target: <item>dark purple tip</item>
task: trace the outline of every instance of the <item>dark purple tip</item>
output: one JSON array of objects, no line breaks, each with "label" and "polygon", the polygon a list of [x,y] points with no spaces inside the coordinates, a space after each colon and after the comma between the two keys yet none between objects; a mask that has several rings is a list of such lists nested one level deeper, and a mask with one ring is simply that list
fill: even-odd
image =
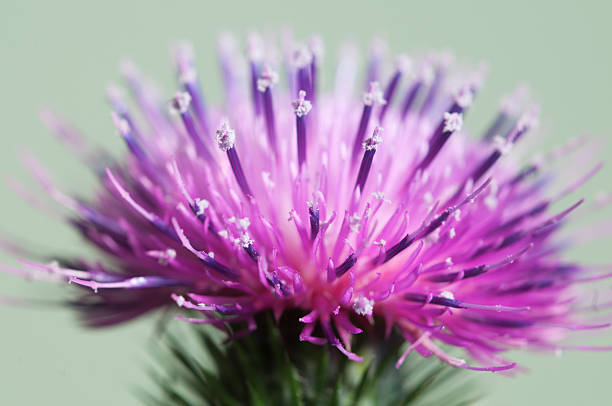
[{"label": "dark purple tip", "polygon": [[440,88],[445,76],[445,71],[443,67],[438,67],[435,71],[434,79],[424,99],[419,112],[419,116],[423,117],[428,114],[434,103],[439,94]]},{"label": "dark purple tip", "polygon": [[449,307],[456,308],[464,308],[460,301],[442,296],[431,295],[429,296],[424,294],[416,293],[408,293],[404,295],[404,299],[414,302],[426,304],[431,304]]},{"label": "dark purple tip", "polygon": [[407,233],[401,240],[385,252],[385,257],[383,263],[385,263],[389,261],[397,255],[407,248],[415,241],[414,237]]},{"label": "dark purple tip", "polygon": [[355,265],[357,261],[357,256],[355,253],[351,253],[342,264],[339,265],[335,270],[335,274],[337,278],[341,277],[343,275]]},{"label": "dark purple tip", "polygon": [[485,131],[482,137],[482,141],[489,141],[493,139],[493,137],[499,134],[507,133],[509,125],[511,118],[507,113],[502,110],[497,115],[493,121]]},{"label": "dark purple tip", "polygon": [[359,154],[360,149],[368,126],[372,110],[373,105],[364,105],[361,116],[357,132],[355,136],[352,154],[352,161],[354,162]]},{"label": "dark purple tip", "polygon": [[318,234],[320,226],[319,209],[312,206],[308,208],[309,213],[310,225],[311,236],[311,240],[314,240]]},{"label": "dark purple tip", "polygon": [[276,139],[277,141],[275,118],[271,88],[268,87],[262,95],[263,101],[263,106],[266,129],[269,143],[271,147],[276,153],[277,148]]},{"label": "dark purple tip", "polygon": [[184,87],[185,91],[191,96],[191,100],[192,108],[195,114],[196,119],[200,127],[205,133],[209,133],[210,130],[208,117],[202,94],[199,84],[196,82],[185,82]]},{"label": "dark purple tip", "polygon": [[462,118],[461,113],[453,113],[445,112],[443,118],[434,132],[429,142],[429,148],[426,155],[417,167],[417,169],[426,169],[436,157],[448,140],[452,134],[461,129],[462,123]]},{"label": "dark purple tip", "polygon": [[306,129],[307,131],[306,120],[306,116],[310,111],[312,106],[310,102],[305,99],[307,92],[301,89],[298,93],[298,99],[292,103],[295,111],[296,117],[297,150],[298,156],[298,165],[300,170],[301,170],[306,161],[307,148]]},{"label": "dark purple tip", "polygon": [[172,99],[172,107],[180,116],[186,131],[193,143],[199,156],[204,157],[207,161],[212,162],[213,160],[212,156],[202,139],[189,110],[189,106],[190,104],[194,106],[194,99],[189,96],[185,93],[179,93]]},{"label": "dark purple tip", "polygon": [[267,65],[264,69],[257,82],[258,90],[261,94],[264,117],[268,140],[270,146],[276,155],[278,153],[277,148],[277,136],[272,91],[272,87],[277,81],[277,75]]},{"label": "dark purple tip", "polygon": [[480,265],[463,271],[447,273],[438,275],[434,275],[428,278],[428,280],[433,282],[440,283],[448,283],[460,280],[471,278],[487,272],[487,265]]},{"label": "dark purple tip", "polygon": [[380,135],[383,129],[380,127],[376,127],[374,131],[373,136],[363,142],[364,153],[359,170],[355,185],[355,189],[359,189],[362,193],[369,174],[375,153],[378,145],[382,142],[382,138]]},{"label": "dark purple tip", "polygon": [[239,185],[243,193],[247,196],[252,197],[253,194],[249,186],[236,151],[235,147],[231,147],[227,152],[228,159],[230,163],[232,170]]},{"label": "dark purple tip", "polygon": [[404,99],[401,112],[401,116],[402,120],[405,119],[411,109],[414,105],[422,89],[424,84],[422,80],[416,80],[409,89]]},{"label": "dark purple tip", "polygon": [[249,256],[256,262],[257,262],[259,255],[257,251],[254,247],[253,244],[249,244],[248,246],[244,248],[244,249]]},{"label": "dark purple tip", "polygon": [[379,122],[382,123],[386,114],[387,110],[389,107],[393,99],[397,89],[399,83],[402,76],[402,70],[398,69],[392,77],[384,92],[384,98],[387,102],[381,108],[379,114]]},{"label": "dark purple tip", "polygon": [[249,65],[250,69],[251,89],[251,94],[255,115],[257,116],[261,115],[262,109],[261,104],[262,104],[260,92],[258,91],[257,82],[260,73],[258,65],[252,60]]}]

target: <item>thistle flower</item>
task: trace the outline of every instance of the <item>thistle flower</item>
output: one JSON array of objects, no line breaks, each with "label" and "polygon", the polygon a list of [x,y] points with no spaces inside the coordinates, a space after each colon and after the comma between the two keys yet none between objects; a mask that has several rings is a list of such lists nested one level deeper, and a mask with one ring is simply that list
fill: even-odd
[{"label": "thistle flower", "polygon": [[[70,221],[90,243],[110,257],[106,266],[85,259],[28,265],[89,289],[74,303],[84,309],[84,322],[94,328],[123,322],[170,303],[191,311],[176,316],[189,323],[213,325],[223,329],[230,322],[247,326],[232,338],[256,330],[255,316],[270,310],[278,318],[289,309],[300,312],[301,340],[317,345],[332,345],[352,360],[362,360],[350,347],[353,334],[367,335],[373,328],[396,329],[410,345],[397,363],[398,367],[412,350],[466,369],[497,371],[515,367],[500,354],[511,348],[564,349],[559,343],[567,331],[603,327],[609,324],[584,324],[576,309],[575,284],[597,278],[589,269],[563,260],[558,234],[566,220],[583,200],[554,213],[550,206],[582,185],[600,166],[567,183],[563,191],[551,197],[542,162],[521,167],[511,150],[536,124],[537,108],[520,106],[521,94],[516,94],[500,110],[491,127],[480,138],[468,137],[462,125],[483,80],[483,69],[454,77],[446,57],[430,56],[412,62],[401,56],[388,80],[381,75],[384,47],[376,44],[367,63],[365,92],[360,100],[351,94],[357,63],[347,51],[339,60],[333,93],[320,92],[321,45],[317,40],[304,47],[291,44],[281,65],[287,72],[287,85],[281,85],[272,53],[255,34],[248,40],[248,78],[241,77],[241,61],[228,37],[222,39],[219,53],[226,99],[223,107],[206,106],[190,46],[180,45],[175,56],[181,90],[167,103],[159,100],[130,63],[121,68],[139,114],[133,113],[117,88],[109,88],[112,120],[130,152],[122,163],[99,159],[79,141],[73,129],[49,112],[45,120],[98,172],[102,187],[93,201],[79,200],[59,191],[40,168],[34,170],[51,197],[74,212]],[[479,367],[448,354],[440,345],[462,347]]]}]

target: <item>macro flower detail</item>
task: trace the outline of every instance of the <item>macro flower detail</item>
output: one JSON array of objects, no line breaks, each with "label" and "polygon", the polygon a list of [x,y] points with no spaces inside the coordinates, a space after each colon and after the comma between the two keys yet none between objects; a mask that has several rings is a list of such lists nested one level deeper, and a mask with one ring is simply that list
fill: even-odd
[{"label": "macro flower detail", "polygon": [[[516,366],[501,355],[510,348],[530,348],[553,351],[569,347],[560,343],[569,331],[608,327],[607,323],[588,323],[576,309],[581,302],[574,285],[603,277],[585,266],[564,261],[559,236],[564,224],[584,200],[553,212],[551,206],[577,189],[600,169],[600,164],[573,181],[562,176],[563,190],[554,194],[547,184],[546,161],[521,167],[512,147],[536,126],[537,109],[531,105],[502,109],[482,136],[468,136],[464,122],[474,104],[484,75],[480,68],[468,73],[453,73],[446,58],[436,54],[410,60],[400,57],[388,78],[381,74],[384,64],[380,51],[370,53],[364,86],[353,92],[356,70],[350,55],[340,55],[332,92],[321,91],[321,44],[314,40],[310,46],[295,44],[279,65],[259,37],[251,35],[245,63],[228,40],[220,42],[220,63],[224,86],[224,104],[214,107],[205,103],[190,46],[180,45],[175,53],[179,90],[170,101],[160,100],[131,63],[122,69],[137,115],[115,87],[108,88],[113,122],[129,151],[124,161],[91,161],[102,186],[92,201],[70,197],[59,190],[34,161],[29,164],[49,195],[73,213],[70,222],[110,260],[105,265],[82,258],[48,264],[25,263],[26,271],[39,270],[87,288],[74,304],[83,311],[83,321],[93,328],[121,323],[168,304],[179,307],[179,320],[226,329],[227,322],[245,327],[231,333],[233,339],[257,330],[256,315],[270,311],[278,319],[288,311],[299,310],[300,340],[317,345],[332,345],[355,362],[363,359],[350,349],[353,335],[368,335],[374,328],[398,331],[409,345],[396,366],[414,351],[425,357],[433,355],[452,366],[497,372]],[[47,111],[45,121],[87,161],[91,155],[68,124]],[[447,347],[463,348],[470,361],[448,354]],[[516,93],[507,104],[517,105],[522,98]]]}]

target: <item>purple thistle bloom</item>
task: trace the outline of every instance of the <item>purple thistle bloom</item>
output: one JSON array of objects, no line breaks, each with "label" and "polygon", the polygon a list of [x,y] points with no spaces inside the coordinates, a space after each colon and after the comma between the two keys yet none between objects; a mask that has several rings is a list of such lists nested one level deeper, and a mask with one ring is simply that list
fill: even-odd
[{"label": "purple thistle bloom", "polygon": [[[108,90],[114,124],[130,152],[124,163],[114,163],[85,147],[75,130],[48,112],[45,121],[97,171],[103,187],[92,202],[78,200],[60,192],[33,161],[31,166],[51,197],[74,212],[70,221],[88,241],[113,259],[105,266],[82,259],[44,265],[26,263],[27,268],[45,271],[88,289],[74,304],[85,309],[85,324],[96,327],[118,324],[170,303],[199,312],[201,317],[177,316],[184,321],[224,327],[226,322],[244,323],[248,328],[233,337],[255,330],[254,315],[271,310],[278,319],[286,309],[302,310],[300,339],[319,345],[330,344],[353,360],[362,360],[350,350],[352,334],[367,334],[375,320],[389,331],[394,327],[411,343],[397,365],[413,350],[426,357],[435,355],[448,364],[468,369],[498,371],[515,366],[499,355],[510,348],[559,349],[567,331],[605,327],[609,324],[585,324],[577,309],[576,284],[602,277],[577,264],[563,261],[558,233],[582,199],[557,212],[549,207],[584,183],[600,168],[600,164],[552,197],[542,172],[546,162],[521,167],[509,151],[535,126],[537,108],[504,107],[481,138],[467,137],[462,124],[482,81],[482,69],[463,77],[458,85],[444,57],[430,57],[411,63],[402,56],[388,78],[381,76],[384,44],[375,45],[366,66],[367,80],[362,100],[350,96],[356,71],[354,61],[348,53],[339,60],[334,93],[320,93],[321,45],[293,46],[297,52],[287,52],[288,90],[283,88],[259,37],[249,36],[248,77],[241,77],[240,62],[229,38],[224,36],[219,53],[226,94],[226,108],[214,108],[205,104],[190,48],[182,44],[175,55],[181,89],[168,104],[158,100],[132,65],[125,65],[122,71],[139,112],[133,115],[117,89]],[[444,352],[440,344],[461,347],[481,368]],[[510,101],[515,106],[522,98],[518,93]]]}]

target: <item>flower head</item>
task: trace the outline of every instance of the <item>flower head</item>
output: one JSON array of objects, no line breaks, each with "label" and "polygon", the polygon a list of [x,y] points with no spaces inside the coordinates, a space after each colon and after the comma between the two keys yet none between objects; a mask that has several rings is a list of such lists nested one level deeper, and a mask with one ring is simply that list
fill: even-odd
[{"label": "flower head", "polygon": [[[409,348],[425,356],[434,355],[453,366],[494,371],[513,367],[498,355],[508,348],[527,347],[555,350],[566,331],[597,326],[583,325],[575,311],[574,284],[592,277],[584,267],[562,260],[557,236],[567,217],[582,204],[581,200],[556,213],[549,206],[577,188],[595,169],[554,197],[538,179],[543,166],[518,167],[510,150],[533,126],[537,110],[529,109],[521,116],[504,109],[482,139],[468,138],[462,129],[464,116],[476,95],[480,80],[467,79],[458,92],[445,84],[451,74],[445,61],[431,58],[413,63],[432,75],[409,75],[408,62],[399,63],[386,87],[378,86],[383,53],[373,49],[363,99],[319,92],[320,53],[299,45],[289,56],[290,87],[283,90],[254,36],[249,44],[250,83],[240,83],[232,67],[232,49],[221,51],[228,101],[226,108],[207,108],[197,80],[191,48],[182,46],[177,53],[177,69],[183,89],[169,103],[175,115],[169,116],[131,67],[126,78],[140,112],[138,119],[119,102],[113,103],[113,118],[131,154],[99,173],[102,186],[95,200],[87,202],[67,197],[42,177],[51,196],[75,212],[71,221],[89,242],[113,258],[107,267],[85,260],[38,267],[90,289],[82,299],[88,325],[99,326],[122,322],[171,302],[201,314],[198,318],[178,316],[185,321],[223,326],[226,322],[246,323],[249,330],[255,329],[254,316],[269,310],[279,317],[287,309],[300,309],[303,328],[299,339],[317,344],[330,343],[355,361],[361,358],[350,351],[351,335],[377,328],[397,329],[411,344]],[[444,352],[438,343],[461,347],[484,367],[474,367]],[[345,62],[340,61],[336,89],[346,89],[351,75]],[[404,100],[398,100],[402,82],[406,84]]]}]

